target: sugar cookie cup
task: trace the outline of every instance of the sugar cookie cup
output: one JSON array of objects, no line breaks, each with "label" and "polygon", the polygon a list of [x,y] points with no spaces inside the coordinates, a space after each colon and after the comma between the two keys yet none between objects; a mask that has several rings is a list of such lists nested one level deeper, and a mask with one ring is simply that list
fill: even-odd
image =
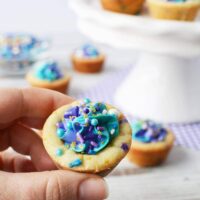
[{"label": "sugar cookie cup", "polygon": [[26,79],[32,87],[36,87],[49,89],[57,91],[63,93],[67,93],[68,91],[69,86],[71,78],[70,76],[66,75],[62,78],[58,80],[51,82],[50,82],[47,80],[41,80],[34,76],[33,76],[32,72],[31,72],[26,75]]},{"label": "sugar cookie cup", "polygon": [[[132,144],[130,150],[128,154],[128,159],[135,164],[142,167],[147,167],[156,166],[161,164],[166,160],[169,153],[173,146],[174,140],[174,136],[172,132],[166,129],[162,128],[163,131],[166,131],[164,135],[155,135],[154,129],[152,132],[152,136],[154,133],[154,136],[149,141],[148,137],[150,137],[149,127],[145,128],[146,129],[141,128],[134,133],[133,129]],[[142,138],[136,139],[135,134],[142,135],[143,135]],[[148,134],[144,137],[143,133]],[[145,129],[147,130],[145,133]],[[156,129],[159,131],[161,130]],[[160,137],[161,139],[158,138]]]},{"label": "sugar cookie cup", "polygon": [[29,84],[34,87],[44,88],[48,89],[55,90],[62,93],[66,93],[68,90],[69,85],[71,77],[69,75],[62,73],[56,62],[51,60],[44,60],[34,64],[33,69],[26,75],[26,79]]},{"label": "sugar cookie cup", "polygon": [[73,55],[71,59],[72,59],[72,61],[74,69],[75,70],[82,73],[97,73],[102,71],[103,69],[104,62],[105,60],[105,56],[103,55],[99,55],[98,57],[94,58],[80,58],[74,55]]},{"label": "sugar cookie cup", "polygon": [[90,44],[86,44],[76,49],[73,53],[71,57],[71,59],[74,70],[83,73],[97,73],[102,71],[105,60],[105,55],[101,53],[100,52],[96,47]]},{"label": "sugar cookie cup", "polygon": [[185,21],[194,21],[196,17],[200,7],[200,1],[190,0],[188,0],[180,2],[173,1],[161,0],[147,0],[147,3],[149,10],[151,16],[158,19],[176,20]]},{"label": "sugar cookie cup", "polygon": [[76,101],[71,104],[61,107],[50,115],[45,124],[43,130],[43,142],[46,150],[58,168],[72,171],[97,174],[104,176],[110,172],[125,156],[128,152],[131,142],[131,135],[132,131],[130,126],[123,114],[113,107],[107,104],[90,102],[89,98],[82,101]]},{"label": "sugar cookie cup", "polygon": [[137,14],[141,11],[144,1],[145,0],[121,0],[123,1],[117,0],[101,0],[101,3],[104,9],[115,12],[127,14]]}]

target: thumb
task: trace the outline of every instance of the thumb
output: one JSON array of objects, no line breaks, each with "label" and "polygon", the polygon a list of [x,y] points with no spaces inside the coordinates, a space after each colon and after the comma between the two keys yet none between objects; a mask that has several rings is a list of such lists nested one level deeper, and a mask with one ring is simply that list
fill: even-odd
[{"label": "thumb", "polygon": [[93,175],[84,174],[67,171],[58,170],[58,171],[45,172],[27,173],[19,173],[13,174],[4,172],[0,172],[0,182],[4,184],[0,184],[0,199],[15,200],[13,199],[28,200],[69,200],[101,200],[107,198],[107,189],[105,181],[101,178]]}]

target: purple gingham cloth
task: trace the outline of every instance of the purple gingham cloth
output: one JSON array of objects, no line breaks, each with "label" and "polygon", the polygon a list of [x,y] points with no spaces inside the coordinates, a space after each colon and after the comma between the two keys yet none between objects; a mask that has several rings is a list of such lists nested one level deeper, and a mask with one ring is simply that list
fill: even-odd
[{"label": "purple gingham cloth", "polygon": [[[101,84],[98,84],[94,87],[87,91],[77,95],[76,97],[79,98],[83,98],[87,97],[90,98],[95,101],[103,101],[112,104],[114,104],[113,96],[117,88],[122,81],[127,75],[130,69],[130,67],[119,70],[118,70],[118,71],[114,72],[106,77],[105,80],[101,81]],[[177,124],[171,123],[173,124],[168,124],[168,125],[175,135],[176,137],[176,145],[178,145],[196,150],[200,150],[200,123],[182,124]],[[129,114],[126,115],[130,122],[135,118]]]}]

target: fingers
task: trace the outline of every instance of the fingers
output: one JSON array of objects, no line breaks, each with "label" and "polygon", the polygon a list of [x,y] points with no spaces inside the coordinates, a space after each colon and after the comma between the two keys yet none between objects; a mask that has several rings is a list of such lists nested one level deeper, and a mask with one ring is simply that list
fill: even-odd
[{"label": "fingers", "polygon": [[72,172],[68,171],[54,171],[50,172],[41,172],[25,174],[13,174],[11,175],[7,173],[0,173],[0,182],[5,184],[0,184],[0,192],[1,196],[9,200],[15,199],[44,200],[89,200],[101,200],[107,198],[107,189],[104,180],[100,178],[95,176],[77,173]]},{"label": "fingers", "polygon": [[24,117],[19,120],[21,123],[33,128],[38,129],[42,129],[44,124],[46,120],[46,118],[34,118],[28,117],[30,118]]},{"label": "fingers", "polygon": [[30,118],[41,119],[43,123],[45,119],[56,109],[61,106],[65,104],[71,103],[73,100],[72,98],[63,94],[53,91],[44,89],[32,88],[27,88],[25,89],[0,89],[0,109],[1,113],[5,113],[2,115],[0,115],[0,122],[1,124],[5,124],[17,119],[22,118]]},{"label": "fingers", "polygon": [[36,170],[31,160],[26,157],[21,155],[14,152],[5,151],[0,154],[1,163],[0,164],[0,170],[6,171],[9,172],[32,172],[36,171]]},{"label": "fingers", "polygon": [[24,155],[30,155],[32,161],[36,169],[36,170],[40,171],[47,170],[51,170],[56,169],[56,168],[52,161],[49,157],[45,150],[41,139],[33,130],[22,125],[17,124],[17,125],[12,126],[4,131],[4,132],[0,134],[0,142],[1,140],[0,147],[0,151],[4,150],[10,146],[17,152]]}]

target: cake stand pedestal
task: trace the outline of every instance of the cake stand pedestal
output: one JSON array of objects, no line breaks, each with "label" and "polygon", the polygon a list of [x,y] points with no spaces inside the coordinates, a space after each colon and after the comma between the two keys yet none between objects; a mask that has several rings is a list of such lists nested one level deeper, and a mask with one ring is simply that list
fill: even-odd
[{"label": "cake stand pedestal", "polygon": [[137,117],[150,119],[162,122],[192,122],[200,120],[200,109],[198,109],[200,100],[200,63],[198,57],[200,58],[200,24],[198,21],[194,22],[182,22],[155,20],[145,16],[131,16],[104,11],[99,4],[97,0],[70,0],[70,5],[77,14],[79,18],[78,25],[81,31],[96,41],[120,48],[129,49],[131,54],[133,49],[140,50],[141,54],[136,65],[131,70],[128,75],[115,94],[115,100],[117,105],[129,113]]}]

